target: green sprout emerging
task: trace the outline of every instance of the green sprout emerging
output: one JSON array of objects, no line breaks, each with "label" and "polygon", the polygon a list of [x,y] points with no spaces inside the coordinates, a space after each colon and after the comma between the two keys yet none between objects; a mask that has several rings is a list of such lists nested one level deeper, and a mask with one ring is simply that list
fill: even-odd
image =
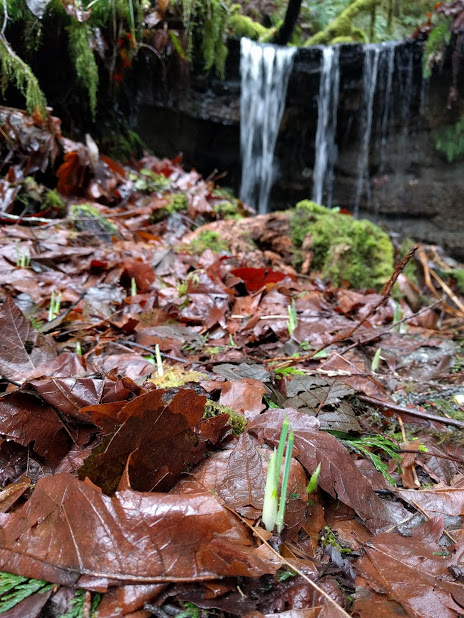
[{"label": "green sprout emerging", "polygon": [[137,295],[137,288],[136,281],[134,277],[132,277],[131,280],[131,296],[133,297]]},{"label": "green sprout emerging", "polygon": [[48,321],[50,322],[59,315],[60,311],[62,295],[60,291],[56,296],[54,290],[52,290],[50,303],[48,315]]},{"label": "green sprout emerging", "polygon": [[159,378],[160,377],[164,375],[164,370],[163,363],[159,346],[159,344],[155,344],[155,358],[157,370],[157,374]]},{"label": "green sprout emerging", "polygon": [[16,266],[20,267],[21,268],[27,268],[29,267],[31,258],[30,257],[24,250],[19,251],[18,243],[19,242],[15,241],[16,259]]},{"label": "green sprout emerging", "polygon": [[[279,536],[283,529],[286,504],[286,499],[294,438],[293,428],[289,425],[288,417],[285,416],[279,441],[278,450],[274,449],[270,459],[265,489],[263,508],[262,520],[267,530],[272,532],[276,526]],[[278,501],[278,489],[281,466],[286,442],[287,444],[280,496],[280,501]]]},{"label": "green sprout emerging", "polygon": [[313,493],[317,490],[318,484],[321,468],[321,463],[319,463],[311,477],[308,485],[307,490],[308,495],[312,494]]},{"label": "green sprout emerging", "polygon": [[290,336],[292,336],[293,331],[297,328],[298,323],[296,311],[295,301],[293,299],[291,305],[288,305],[288,320],[287,325],[288,331]]}]

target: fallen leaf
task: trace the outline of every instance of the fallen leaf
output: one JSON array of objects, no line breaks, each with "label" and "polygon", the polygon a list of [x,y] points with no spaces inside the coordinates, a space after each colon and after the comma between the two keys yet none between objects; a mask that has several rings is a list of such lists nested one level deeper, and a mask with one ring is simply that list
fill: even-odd
[{"label": "fallen leaf", "polygon": [[204,493],[182,495],[142,493],[128,490],[109,498],[89,483],[80,481],[68,474],[60,474],[39,480],[29,501],[11,514],[0,514],[0,569],[66,585],[80,574],[112,580],[113,585],[158,583],[171,581],[204,580],[227,576],[255,577],[276,571],[275,564],[261,558],[243,524],[210,494]]},{"label": "fallen leaf", "polygon": [[448,551],[445,546],[437,544],[443,532],[443,517],[436,517],[415,529],[412,537],[405,537],[395,533],[381,533],[365,544],[365,556],[356,562],[356,567],[378,592],[384,592],[401,605],[409,616],[424,618],[455,618],[457,614],[462,614],[464,605],[464,588],[462,584],[452,581],[449,569],[458,563],[463,551],[462,546],[457,553]]},{"label": "fallen leaf", "polygon": [[[122,423],[107,439],[105,449],[100,453],[95,453],[87,460],[80,474],[81,478],[86,475],[107,493],[114,491],[117,486],[129,456],[129,475],[132,488],[142,491],[165,490],[171,487],[183,471],[200,460],[204,455],[205,443],[198,438],[193,430],[201,421],[204,410],[206,398],[189,389],[182,389],[173,397],[165,390],[159,389],[138,396],[121,408],[118,415]],[[90,418],[98,422],[99,406],[89,408]]]}]

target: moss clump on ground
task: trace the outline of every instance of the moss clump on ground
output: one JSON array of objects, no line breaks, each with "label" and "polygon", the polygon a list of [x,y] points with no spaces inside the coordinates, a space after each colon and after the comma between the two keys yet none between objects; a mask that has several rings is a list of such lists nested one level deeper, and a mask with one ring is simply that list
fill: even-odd
[{"label": "moss clump on ground", "polygon": [[90,204],[78,204],[72,206],[70,212],[74,225],[79,232],[89,232],[104,242],[111,242],[113,236],[117,236],[119,235],[117,227],[103,216],[95,207]]},{"label": "moss clump on ground", "polygon": [[193,251],[195,253],[201,253],[207,249],[209,249],[217,253],[219,252],[228,250],[228,246],[225,240],[221,238],[220,234],[218,232],[210,230],[203,230],[190,242],[189,246]]},{"label": "moss clump on ground", "polygon": [[154,210],[150,218],[152,223],[165,219],[173,213],[182,211],[187,210],[188,206],[188,200],[186,195],[182,193],[172,193],[164,196],[164,198],[166,201],[166,205],[161,208]]},{"label": "moss clump on ground", "polygon": [[48,191],[45,198],[42,206],[42,210],[54,209],[60,213],[64,213],[66,206],[64,201],[56,190],[54,189]]},{"label": "moss clump on ground", "polygon": [[[212,207],[213,211],[218,217],[219,219],[230,220],[239,220],[243,218],[243,215],[238,212],[238,208],[237,204],[232,201],[222,201]],[[237,200],[234,201],[237,202]]]},{"label": "moss clump on ground", "polygon": [[202,418],[209,418],[214,417],[220,414],[225,414],[229,415],[229,423],[231,427],[231,435],[238,436],[243,433],[247,424],[246,418],[242,415],[236,412],[227,406],[218,403],[211,400],[207,400],[204,413]]},{"label": "moss clump on ground", "polygon": [[350,216],[340,214],[335,210],[331,210],[307,200],[297,204],[295,211],[291,215],[290,224],[297,265],[302,262],[302,248],[313,251],[312,269],[320,272],[323,277],[332,281],[336,286],[347,282],[354,288],[381,288],[393,272],[393,246],[387,234],[374,224],[366,220],[357,220]]}]

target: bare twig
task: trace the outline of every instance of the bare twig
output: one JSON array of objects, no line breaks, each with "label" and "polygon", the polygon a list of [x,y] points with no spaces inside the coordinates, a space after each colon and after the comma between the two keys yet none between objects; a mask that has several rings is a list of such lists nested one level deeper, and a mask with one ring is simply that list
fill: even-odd
[{"label": "bare twig", "polygon": [[[412,503],[429,521],[431,517],[417,502],[413,500]],[[456,544],[456,541],[446,529],[443,532],[446,537],[454,544]]]},{"label": "bare twig", "polygon": [[1,34],[4,35],[6,28],[8,19],[7,4],[6,0],[3,0],[4,17],[3,22],[2,28],[1,30]]},{"label": "bare twig", "polygon": [[393,323],[387,328],[363,340],[359,340],[351,344],[340,350],[339,354],[342,355],[349,350],[356,347],[360,345],[365,345],[374,341],[389,333],[392,329],[401,324],[419,316],[429,310],[434,308],[441,303],[445,299],[443,297],[437,300],[430,305],[424,307],[420,310],[412,315],[407,316]]},{"label": "bare twig", "polygon": [[302,571],[284,557],[279,554],[268,542],[258,528],[253,526],[245,519],[232,509],[224,505],[226,509],[233,513],[236,516],[261,540],[263,544],[275,554],[278,559],[284,563],[304,579],[321,595],[331,604],[334,606],[337,611],[337,615],[349,617],[349,614],[332,599],[323,589],[314,582]]},{"label": "bare twig", "polygon": [[357,395],[359,400],[372,405],[378,408],[390,410],[399,414],[405,414],[421,418],[425,420],[450,425],[464,430],[464,422],[455,419],[451,419],[435,415],[429,414],[413,408],[412,409],[408,408],[384,401],[365,395]]},{"label": "bare twig", "polygon": [[302,361],[311,359],[319,353],[323,351],[328,347],[351,337],[377,310],[380,306],[386,303],[390,296],[393,286],[418,247],[417,245],[414,245],[400,263],[395,267],[391,276],[385,285],[381,293],[381,298],[371,309],[355,326],[348,331],[338,335],[309,354],[290,359],[287,357],[279,357],[271,359],[267,362],[285,361],[288,366]]}]

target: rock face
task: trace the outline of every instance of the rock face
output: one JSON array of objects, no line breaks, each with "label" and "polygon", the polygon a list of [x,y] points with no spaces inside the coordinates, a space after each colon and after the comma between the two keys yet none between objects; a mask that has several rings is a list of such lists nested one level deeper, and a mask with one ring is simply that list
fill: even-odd
[{"label": "rock face", "polygon": [[[340,89],[338,103],[336,139],[338,156],[334,171],[333,204],[352,210],[357,206],[360,214],[402,233],[432,243],[444,244],[459,257],[464,258],[464,210],[462,161],[450,163],[435,149],[435,136],[438,128],[458,120],[446,106],[452,78],[449,58],[427,83],[422,79],[422,48],[420,43],[406,42],[395,46],[389,76],[387,47],[378,46],[378,63],[373,87],[371,132],[366,142],[366,81],[363,77],[366,51],[362,45],[343,45],[340,49]],[[194,166],[206,176],[216,171],[226,175],[220,182],[238,192],[241,178],[240,147],[240,49],[238,41],[231,41],[226,71],[227,79],[222,81],[193,72],[189,74],[183,61],[164,68],[152,61],[147,61],[140,72],[138,91],[139,111],[136,126],[145,142],[159,154],[172,157],[182,152],[186,166]],[[274,155],[275,179],[270,200],[270,210],[292,207],[298,201],[312,196],[322,51],[320,47],[298,49],[289,81],[286,106]],[[360,170],[363,143],[367,143],[367,154],[364,169]],[[155,89],[161,80],[165,87]],[[360,186],[360,173],[365,179]]]}]

